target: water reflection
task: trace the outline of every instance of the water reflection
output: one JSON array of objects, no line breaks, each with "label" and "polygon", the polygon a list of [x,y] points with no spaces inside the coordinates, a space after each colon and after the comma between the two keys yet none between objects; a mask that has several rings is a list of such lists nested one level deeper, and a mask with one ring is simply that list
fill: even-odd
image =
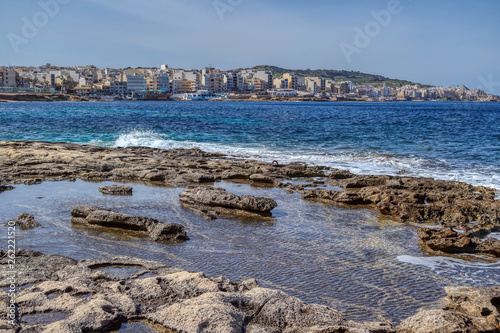
[{"label": "water reflection", "polygon": [[[246,222],[228,219],[206,220],[180,205],[178,196],[184,189],[159,187],[134,184],[134,196],[103,196],[96,188],[113,183],[91,183],[77,182],[48,182],[34,186],[18,185],[15,190],[2,193],[0,205],[3,220],[12,219],[22,212],[32,213],[44,227],[18,232],[18,246],[48,253],[66,255],[77,259],[96,258],[114,255],[124,255],[159,261],[174,266],[196,271],[202,271],[211,276],[224,276],[236,281],[255,277],[262,286],[278,288],[309,302],[321,303],[342,311],[352,320],[391,320],[396,323],[423,306],[430,306],[444,296],[443,287],[447,285],[466,285],[483,286],[498,285],[498,261],[478,265],[462,260],[451,265],[448,258],[429,257],[419,249],[414,227],[380,219],[375,212],[363,209],[349,209],[301,200],[297,194],[288,194],[276,188],[258,188],[243,184],[223,182],[216,185],[238,194],[249,194],[271,197],[279,203],[273,212],[274,222]],[[70,224],[71,207],[84,204],[93,205],[126,213],[155,218],[165,222],[176,222],[184,225],[190,238],[187,242],[170,245],[155,243],[139,234],[118,232],[104,232],[100,229],[91,229]]]}]

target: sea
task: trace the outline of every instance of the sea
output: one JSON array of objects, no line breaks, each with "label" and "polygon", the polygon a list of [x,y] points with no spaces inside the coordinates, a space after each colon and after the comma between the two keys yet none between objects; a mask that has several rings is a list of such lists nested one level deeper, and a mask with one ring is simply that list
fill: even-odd
[{"label": "sea", "polygon": [[225,153],[233,156],[285,163],[297,161],[349,170],[361,174],[396,174],[402,172],[412,175],[459,181],[500,189],[500,103],[450,102],[404,102],[384,103],[346,102],[171,102],[121,101],[123,102],[0,103],[0,140],[37,140],[70,142],[112,147],[143,146],[162,148],[199,148],[205,151]]},{"label": "sea", "polygon": [[[404,224],[382,217],[375,210],[340,207],[301,199],[300,195],[287,193],[278,188],[222,181],[214,184],[233,193],[273,198],[279,204],[272,212],[274,220],[249,222],[226,218],[208,221],[180,204],[179,195],[185,189],[133,183],[134,196],[105,196],[98,191],[99,186],[116,184],[112,182],[96,183],[77,180],[29,185],[17,184],[15,190],[0,193],[0,222],[9,220],[24,212],[34,215],[42,227],[31,230],[18,230],[15,241],[18,247],[83,259],[123,255],[153,260],[192,271],[202,271],[209,276],[224,276],[234,281],[256,278],[260,286],[278,289],[307,302],[323,304],[339,310],[349,319],[364,321],[389,321],[396,325],[422,308],[440,307],[446,286],[466,286],[487,287],[500,285],[500,259],[478,255],[435,256],[419,248],[416,231],[421,225]],[[403,171],[409,175],[461,181],[500,189],[500,103],[408,102],[381,103],[257,102],[167,102],[121,101],[122,102],[0,103],[0,140],[37,140],[86,144],[111,147],[142,146],[162,148],[196,148],[238,157],[280,162],[301,162],[338,168],[361,174],[398,174]],[[90,205],[184,225],[190,240],[174,244],[154,243],[143,235],[100,228],[88,228],[71,223],[70,212],[74,205]],[[132,273],[121,267],[108,267],[102,269],[121,279]],[[5,248],[7,232],[0,234],[0,248]],[[292,183],[310,182],[315,179],[293,179]]]}]

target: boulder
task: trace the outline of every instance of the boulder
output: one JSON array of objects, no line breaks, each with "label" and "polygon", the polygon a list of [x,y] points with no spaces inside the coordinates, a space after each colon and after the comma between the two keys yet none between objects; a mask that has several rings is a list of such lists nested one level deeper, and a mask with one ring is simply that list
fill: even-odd
[{"label": "boulder", "polygon": [[415,315],[402,321],[397,328],[397,333],[457,333],[480,332],[472,323],[469,315],[462,313],[448,311],[439,309],[433,310],[424,310],[420,311]]},{"label": "boulder", "polygon": [[162,241],[185,240],[189,239],[186,234],[182,225],[175,223],[164,223],[152,218],[142,217],[121,213],[92,206],[74,206],[71,212],[71,218],[73,223],[82,223],[90,225],[99,225],[104,227],[117,228],[128,230],[147,232],[152,240],[157,241]]},{"label": "boulder", "polygon": [[26,213],[22,213],[20,214],[19,214],[16,220],[16,225],[22,230],[27,230],[35,228],[41,226],[35,219],[33,215]]},{"label": "boulder", "polygon": [[271,217],[271,210],[275,208],[277,204],[273,199],[261,197],[256,197],[248,195],[238,195],[228,192],[224,189],[211,187],[197,187],[186,189],[180,196],[180,200],[184,205],[199,211],[214,218],[221,216],[236,216],[259,217]]},{"label": "boulder", "polygon": [[500,331],[500,320],[499,316],[500,296],[500,287],[483,288],[467,287],[446,287],[445,291],[447,295],[444,299],[444,306],[440,309],[422,309],[415,315],[402,321],[396,330],[399,333],[450,333],[461,332],[465,333],[472,332],[496,332]]},{"label": "boulder", "polygon": [[103,186],[98,188],[99,191],[104,194],[111,195],[132,195],[133,191],[133,188],[129,186],[119,185],[111,185],[109,186]]},{"label": "boulder", "polygon": [[481,230],[474,232],[473,230],[463,227],[462,230],[454,229],[450,227],[444,227],[439,229],[423,228],[419,229],[417,232],[420,238],[420,242],[424,247],[433,251],[439,251],[447,253],[472,253],[485,254],[497,257],[500,257],[500,240],[490,238],[485,240],[475,236],[477,234],[482,234]]},{"label": "boulder", "polygon": [[474,246],[470,233],[458,232],[449,227],[438,229],[422,228],[417,231],[417,233],[420,238],[421,243],[435,251],[440,251],[448,253],[454,253],[473,252]]}]

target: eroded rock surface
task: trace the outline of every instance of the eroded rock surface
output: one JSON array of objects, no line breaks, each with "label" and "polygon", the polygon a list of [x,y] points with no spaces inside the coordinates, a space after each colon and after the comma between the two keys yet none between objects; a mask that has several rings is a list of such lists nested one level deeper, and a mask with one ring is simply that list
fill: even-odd
[{"label": "eroded rock surface", "polygon": [[436,180],[431,178],[388,176],[374,176],[354,175],[343,172],[333,172],[329,175],[328,184],[348,190],[344,192],[322,189],[299,190],[305,199],[313,199],[324,200],[334,203],[348,205],[369,205],[378,209],[381,214],[391,216],[404,222],[433,222],[447,225],[466,224],[472,222],[478,222],[478,226],[482,228],[496,229],[500,228],[500,201],[495,200],[495,190],[479,186],[475,187],[469,184],[453,181]]},{"label": "eroded rock surface", "polygon": [[413,316],[404,320],[397,328],[397,333],[452,333],[461,332],[465,333],[472,332],[500,332],[500,320],[499,316],[500,302],[500,287],[485,288],[463,287],[446,287],[445,290],[448,296],[444,298],[445,304],[442,309],[423,309]]},{"label": "eroded rock surface", "polygon": [[[206,183],[210,184],[223,179],[251,183],[264,186],[276,186],[289,193],[300,192],[304,199],[322,201],[343,206],[372,208],[389,217],[403,222],[422,223],[431,222],[446,226],[463,226],[475,232],[479,230],[500,231],[500,200],[495,200],[496,193],[494,189],[451,181],[445,181],[422,177],[354,175],[349,171],[317,166],[308,166],[303,163],[280,164],[232,158],[219,154],[207,153],[197,149],[178,149],[166,150],[144,147],[110,148],[62,143],[34,142],[0,142],[0,179],[0,192],[13,184],[36,184],[44,180],[73,180],[77,179],[99,181],[142,182],[186,187]],[[202,213],[212,218],[229,213],[251,212],[237,207],[210,206],[193,200],[191,207],[197,206]],[[310,183],[298,185],[286,182],[297,177],[306,177]],[[482,243],[491,250],[481,252],[491,253],[492,244]],[[321,177],[321,182],[311,181],[312,177]],[[257,215],[268,215],[257,210]],[[192,200],[186,196],[186,205]]]},{"label": "eroded rock surface", "polygon": [[126,214],[104,209],[97,207],[84,205],[73,207],[71,211],[71,221],[74,223],[80,223],[90,225],[99,225],[99,226],[144,232],[148,233],[152,240],[161,242],[166,241],[180,241],[189,239],[182,225],[175,223],[164,223],[152,218],[142,217]]},{"label": "eroded rock surface", "polygon": [[[14,328],[5,320],[7,308],[3,305],[0,309],[0,328],[27,332],[104,332],[119,329],[123,322],[146,319],[164,328],[180,332],[229,332],[395,332],[388,323],[359,323],[347,320],[338,312],[328,307],[304,302],[280,291],[257,287],[255,280],[234,283],[222,277],[216,278],[208,277],[200,272],[190,272],[149,261],[126,257],[119,257],[78,261],[58,256],[51,256],[31,251],[21,250],[17,255],[17,267],[23,283],[29,281],[29,285],[24,285],[18,293],[16,300],[19,322]],[[10,283],[5,268],[5,252],[1,251],[0,287],[6,287]],[[106,271],[110,268],[121,269],[133,266],[138,271],[126,277],[118,277]],[[51,321],[31,323],[28,319],[31,315],[53,314]],[[0,290],[0,301],[5,304],[8,300],[7,294]],[[42,264],[44,259],[49,265]]]},{"label": "eroded rock surface", "polygon": [[111,185],[109,186],[103,186],[98,188],[99,191],[104,194],[111,195],[132,195],[133,193],[133,188],[129,186],[119,185]]},{"label": "eroded rock surface", "polygon": [[500,240],[491,238],[487,239],[482,239],[475,235],[479,233],[478,231],[474,232],[471,229],[459,230],[449,227],[445,227],[441,229],[423,228],[418,230],[417,232],[420,238],[420,243],[425,247],[433,251],[439,251],[447,253],[471,253],[486,254],[498,257],[500,257]]},{"label": "eroded rock surface", "polygon": [[220,216],[229,216],[266,217],[271,216],[271,210],[275,208],[277,204],[273,199],[261,197],[256,197],[248,195],[238,195],[228,192],[224,189],[211,187],[196,187],[186,189],[180,196],[180,201],[185,205],[201,212],[208,217],[212,218],[216,218]]},{"label": "eroded rock surface", "polygon": [[17,226],[22,230],[27,230],[35,228],[41,226],[39,222],[35,219],[33,215],[26,213],[22,213],[17,216],[17,217],[15,221]]}]

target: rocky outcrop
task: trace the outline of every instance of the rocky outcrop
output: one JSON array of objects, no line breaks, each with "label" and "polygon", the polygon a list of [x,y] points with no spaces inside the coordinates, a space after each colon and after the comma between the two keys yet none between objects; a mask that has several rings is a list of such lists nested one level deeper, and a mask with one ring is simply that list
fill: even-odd
[{"label": "rocky outcrop", "polygon": [[89,101],[90,99],[83,97],[75,95],[63,94],[39,93],[0,93],[0,100],[7,101],[27,101],[31,102],[36,101],[50,102],[71,101]]},{"label": "rocky outcrop", "polygon": [[403,321],[397,328],[397,333],[430,333],[481,332],[500,332],[500,320],[499,316],[500,302],[500,287],[487,288],[459,287],[446,287],[445,290],[448,296],[444,299],[445,305],[440,309],[423,309],[413,316]]},{"label": "rocky outcrop", "polygon": [[10,185],[6,185],[2,184],[1,180],[0,183],[0,193],[5,192],[3,191],[13,190],[14,188],[14,187]]},{"label": "rocky outcrop", "polygon": [[420,238],[420,242],[424,247],[433,251],[438,251],[448,253],[471,253],[486,254],[498,257],[500,257],[500,240],[491,238],[483,240],[475,235],[479,232],[465,229],[459,230],[448,227],[438,229],[430,228],[422,228],[417,231]]},{"label": "rocky outcrop", "polygon": [[[346,206],[362,206],[375,209],[387,217],[404,222],[419,223],[433,222],[446,226],[464,226],[474,230],[500,231],[500,200],[495,200],[496,193],[494,189],[457,182],[405,176],[385,176],[355,175],[348,171],[318,166],[308,166],[304,163],[281,164],[231,158],[223,155],[204,152],[198,149],[179,149],[165,150],[145,147],[111,148],[63,143],[33,142],[0,142],[0,167],[3,184],[36,184],[44,180],[70,180],[79,179],[97,181],[141,182],[185,187],[224,180],[243,181],[259,186],[276,186],[289,193],[298,192],[306,199]],[[189,199],[185,204],[196,208],[212,218],[226,214],[242,213],[260,216],[270,214],[231,207],[206,205]],[[320,181],[309,180],[307,184],[293,184],[287,181],[296,177],[321,177]],[[484,242],[484,246],[492,247]]]},{"label": "rocky outcrop", "polygon": [[432,222],[448,225],[466,224],[472,222],[478,222],[478,228],[487,228],[491,230],[500,229],[500,201],[495,199],[495,190],[479,186],[475,187],[462,182],[436,180],[431,178],[419,178],[392,176],[371,176],[353,175],[346,172],[332,171],[328,179],[328,184],[348,190],[346,192],[322,189],[311,189],[288,187],[295,189],[302,194],[303,198],[321,200],[344,205],[366,205],[378,209],[381,214],[390,216],[404,222],[413,222],[417,223]]},{"label": "rocky outcrop", "polygon": [[228,192],[224,189],[211,187],[197,187],[193,188],[189,188],[180,194],[180,200],[184,205],[203,213],[206,217],[215,218],[222,216],[262,217],[271,217],[271,210],[275,208],[277,204],[273,199],[261,197],[256,197],[248,195],[238,195]]},{"label": "rocky outcrop", "polygon": [[182,225],[174,223],[164,223],[152,218],[142,217],[121,213],[92,206],[77,206],[72,208],[71,215],[71,221],[74,223],[81,223],[89,225],[98,225],[103,227],[116,228],[126,230],[130,230],[148,233],[150,238],[155,241],[161,242],[168,241],[187,240],[189,239]]},{"label": "rocky outcrop", "polygon": [[[5,318],[8,310],[6,306],[0,307],[0,329],[20,329],[24,332],[102,332],[116,330],[127,321],[144,320],[161,328],[179,332],[229,332],[393,332],[391,325],[384,323],[359,323],[346,320],[342,314],[328,307],[304,302],[280,291],[259,287],[253,279],[236,284],[224,278],[210,278],[199,272],[190,272],[149,261],[133,258],[121,257],[76,261],[65,257],[44,255],[37,252],[21,250],[17,255],[17,268],[20,276],[27,277],[30,284],[22,286],[17,295],[16,306],[18,323],[13,327]],[[118,277],[110,273],[110,269],[119,270],[129,268],[136,269],[125,277]],[[7,269],[0,269],[0,287],[7,287],[9,283]],[[0,266],[7,266],[5,252],[0,251]],[[2,303],[8,302],[8,295],[0,290],[0,299]],[[45,316],[45,320],[29,320],[34,316]]]},{"label": "rocky outcrop", "polygon": [[104,194],[111,195],[132,195],[133,193],[133,188],[129,186],[119,185],[111,185],[109,186],[103,186],[98,188],[99,191]]},{"label": "rocky outcrop", "polygon": [[41,226],[39,222],[35,219],[33,215],[26,213],[22,213],[18,215],[16,220],[15,221],[17,226],[22,230],[27,230],[35,228]]}]

